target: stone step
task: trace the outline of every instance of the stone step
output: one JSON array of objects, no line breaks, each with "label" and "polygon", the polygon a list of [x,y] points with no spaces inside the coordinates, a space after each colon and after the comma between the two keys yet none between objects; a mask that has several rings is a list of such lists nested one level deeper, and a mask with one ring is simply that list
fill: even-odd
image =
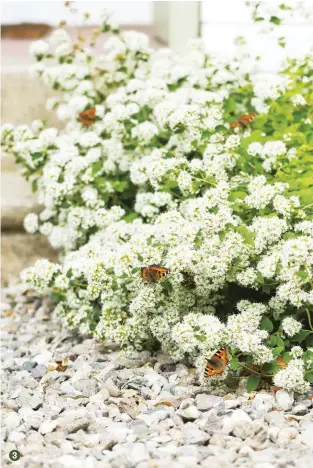
[{"label": "stone step", "polygon": [[2,69],[1,99],[2,105],[2,113],[1,117],[2,123],[11,123],[15,125],[25,124],[29,124],[33,121],[38,119],[47,121],[49,126],[56,126],[60,129],[61,123],[57,118],[54,112],[47,110],[45,106],[48,97],[53,96],[53,92],[46,88],[39,77],[31,76],[29,72],[29,66],[26,62],[25,65],[4,65]]},{"label": "stone step", "polygon": [[1,283],[5,286],[9,284],[13,284],[19,281],[20,273],[23,269],[33,265],[39,258],[46,258],[51,261],[57,262],[57,252],[52,249],[45,237],[40,234],[34,234],[20,233],[7,232],[2,233],[1,254],[2,259],[1,270]]},{"label": "stone step", "polygon": [[38,213],[41,209],[39,203],[38,205],[36,195],[32,193],[30,183],[26,181],[22,177],[18,172],[2,172],[1,179],[1,203],[2,207],[1,220],[1,230],[4,231],[11,230],[20,231],[24,231],[23,224],[24,217],[30,212],[34,212]]}]

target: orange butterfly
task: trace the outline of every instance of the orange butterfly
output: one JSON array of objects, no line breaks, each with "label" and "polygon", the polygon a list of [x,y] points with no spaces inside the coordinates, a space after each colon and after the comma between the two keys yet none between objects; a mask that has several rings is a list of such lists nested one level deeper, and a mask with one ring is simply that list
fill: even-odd
[{"label": "orange butterfly", "polygon": [[152,282],[155,282],[162,279],[168,274],[170,270],[168,268],[155,264],[149,265],[151,266],[141,268],[141,277],[145,279]]},{"label": "orange butterfly", "polygon": [[96,113],[96,109],[95,108],[91,108],[84,111],[79,114],[79,120],[83,125],[87,125],[88,126],[93,124],[95,120]]},{"label": "orange butterfly", "polygon": [[247,126],[255,117],[256,114],[252,113],[241,116],[238,120],[235,120],[230,123],[230,127],[233,128],[243,128]]},{"label": "orange butterfly", "polygon": [[226,348],[221,348],[218,352],[211,357],[207,362],[204,371],[205,377],[209,377],[222,374],[225,368],[228,363],[227,351]]},{"label": "orange butterfly", "polygon": [[279,367],[284,368],[285,368],[289,365],[288,364],[281,356],[278,356],[276,360],[277,363]]}]

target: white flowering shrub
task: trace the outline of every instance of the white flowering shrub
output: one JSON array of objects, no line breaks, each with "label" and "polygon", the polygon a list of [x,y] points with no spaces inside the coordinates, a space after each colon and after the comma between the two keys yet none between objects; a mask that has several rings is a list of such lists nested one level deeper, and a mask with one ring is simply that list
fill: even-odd
[{"label": "white flowering shrub", "polygon": [[[31,50],[38,60],[35,70],[48,85],[63,92],[48,103],[66,123],[65,130],[47,129],[38,120],[29,127],[2,126],[2,139],[6,151],[12,152],[37,191],[44,210],[38,215],[31,213],[24,219],[27,232],[42,232],[53,246],[62,250],[62,261],[58,266],[42,259],[22,273],[22,280],[40,293],[51,293],[57,302],[55,314],[71,327],[105,340],[115,340],[125,349],[162,348],[176,360],[185,359],[197,365],[201,379],[207,361],[222,348],[226,349],[228,361],[222,373],[205,379],[210,382],[223,379],[232,383],[235,377],[248,376],[248,390],[273,379],[276,386],[305,393],[313,379],[313,202],[313,138],[312,123],[313,87],[313,56],[290,62],[280,75],[249,77],[245,61],[235,60],[226,66],[208,57],[199,41],[192,41],[186,56],[177,58],[168,49],[152,50],[144,34],[122,32],[105,17],[100,30],[113,33],[105,42],[103,55],[97,56],[79,42],[73,44],[64,29],[54,32],[49,43],[35,43]],[[170,271],[162,280],[153,282],[142,277],[140,268],[159,263]],[[91,109],[93,118],[86,124],[78,114]],[[239,120],[242,114],[249,114],[248,123]],[[49,59],[56,59],[58,65],[46,66]]]}]

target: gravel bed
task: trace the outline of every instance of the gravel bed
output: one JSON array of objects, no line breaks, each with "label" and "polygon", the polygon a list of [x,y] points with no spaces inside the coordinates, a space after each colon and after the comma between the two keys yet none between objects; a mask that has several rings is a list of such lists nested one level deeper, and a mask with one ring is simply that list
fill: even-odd
[{"label": "gravel bed", "polygon": [[[38,467],[109,468],[139,467],[144,468],[170,467],[175,468],[199,466],[213,468],[244,467],[267,468],[313,467],[313,402],[308,395],[292,395],[281,389],[275,395],[268,393],[249,394],[239,390],[235,393],[210,394],[206,388],[200,387],[193,369],[181,364],[174,364],[169,357],[160,353],[153,355],[146,351],[136,353],[127,358],[117,347],[102,344],[89,337],[83,338],[64,329],[51,319],[52,304],[46,299],[23,296],[16,286],[5,291],[6,295],[2,307],[2,466]],[[9,454],[12,450],[19,450],[21,457],[18,462],[10,461]]]}]

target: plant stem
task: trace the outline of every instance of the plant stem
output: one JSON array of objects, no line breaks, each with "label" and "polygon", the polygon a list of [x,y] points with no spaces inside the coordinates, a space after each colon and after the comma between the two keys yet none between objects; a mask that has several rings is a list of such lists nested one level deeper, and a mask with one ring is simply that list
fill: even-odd
[{"label": "plant stem", "polygon": [[73,282],[74,287],[75,286],[84,287],[84,288],[88,286],[89,285],[77,282]]},{"label": "plant stem", "polygon": [[240,363],[239,364],[240,366],[246,370],[256,375],[259,375],[263,377],[272,377],[272,375],[261,373],[253,370]]},{"label": "plant stem", "polygon": [[308,281],[312,288],[313,288],[313,282],[310,276],[310,272],[307,264],[305,264],[305,268],[307,273],[308,279]]},{"label": "plant stem", "polygon": [[306,308],[306,311],[309,323],[310,328],[313,333],[313,328],[312,324],[310,310],[309,312],[308,308]]}]

